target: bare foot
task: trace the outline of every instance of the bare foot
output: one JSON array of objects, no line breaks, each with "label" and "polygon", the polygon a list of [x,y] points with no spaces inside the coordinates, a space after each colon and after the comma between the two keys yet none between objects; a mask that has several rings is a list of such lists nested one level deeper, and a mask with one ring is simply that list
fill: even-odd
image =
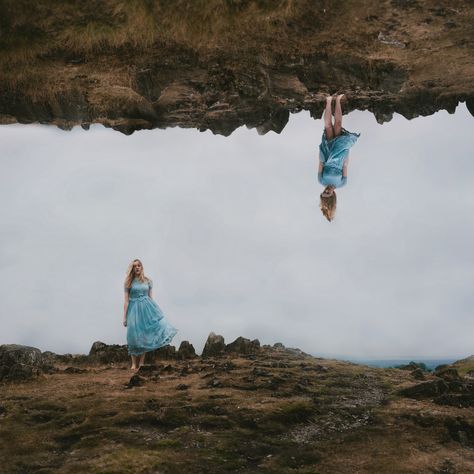
[{"label": "bare foot", "polygon": [[340,101],[345,98],[345,94],[339,94],[338,96],[337,94],[336,101]]},{"label": "bare foot", "polygon": [[327,97],[326,95],[326,102],[332,102],[333,97],[332,95],[328,95]]},{"label": "bare foot", "polygon": [[137,367],[132,365],[130,369],[131,370],[137,370]]}]

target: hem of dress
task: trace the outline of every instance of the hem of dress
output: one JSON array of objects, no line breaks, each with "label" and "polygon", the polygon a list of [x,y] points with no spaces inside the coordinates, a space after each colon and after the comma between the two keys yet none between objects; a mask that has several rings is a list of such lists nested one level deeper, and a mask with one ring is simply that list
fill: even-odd
[{"label": "hem of dress", "polygon": [[128,351],[128,355],[139,356],[143,354],[144,353],[153,351],[170,344],[175,335],[177,334],[178,330],[175,329],[161,344],[152,348],[145,348],[140,352],[133,351],[133,352]]}]

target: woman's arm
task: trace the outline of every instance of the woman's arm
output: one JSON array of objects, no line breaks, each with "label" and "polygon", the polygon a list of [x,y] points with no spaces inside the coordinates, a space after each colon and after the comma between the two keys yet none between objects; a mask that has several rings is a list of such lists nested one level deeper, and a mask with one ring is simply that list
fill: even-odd
[{"label": "woman's arm", "polygon": [[324,164],[320,161],[319,160],[318,177],[318,182],[322,184],[322,173],[324,168]]},{"label": "woman's arm", "polygon": [[153,294],[152,290],[153,286],[153,281],[150,279],[148,279],[149,290],[148,291],[148,296],[151,298],[153,298]]},{"label": "woman's arm", "polygon": [[125,289],[124,295],[125,295],[124,309],[123,324],[125,327],[127,324],[127,317],[126,319],[128,307],[129,301],[129,293],[128,289]]},{"label": "woman's arm", "polygon": [[347,183],[347,174],[349,157],[348,157],[344,160],[343,164],[342,173],[342,178],[340,187],[342,187],[346,185]]},{"label": "woman's arm", "polygon": [[343,165],[342,172],[342,176],[343,178],[347,178],[347,172],[348,168],[349,156],[346,156],[348,157],[344,160]]}]

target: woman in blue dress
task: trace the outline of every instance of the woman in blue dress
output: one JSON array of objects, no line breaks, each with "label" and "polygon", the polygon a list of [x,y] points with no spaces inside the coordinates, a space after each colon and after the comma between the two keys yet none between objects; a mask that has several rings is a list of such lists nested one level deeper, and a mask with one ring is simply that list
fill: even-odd
[{"label": "woman in blue dress", "polygon": [[347,182],[347,172],[349,157],[349,150],[356,142],[360,134],[349,132],[342,127],[342,111],[341,104],[344,94],[341,94],[336,97],[334,120],[334,125],[332,122],[332,96],[326,97],[326,105],[324,113],[324,130],[321,143],[319,149],[319,158],[318,181],[325,187],[320,196],[320,207],[323,214],[329,221],[333,220],[335,214],[337,201],[335,189],[344,186]]},{"label": "woman in blue dress", "polygon": [[151,279],[145,276],[142,263],[138,258],[130,263],[124,285],[125,297],[123,325],[127,327],[127,336],[128,352],[132,359],[131,369],[134,370],[144,365],[145,353],[169,344],[177,331],[166,319],[158,305],[152,298],[152,290],[153,284]]}]

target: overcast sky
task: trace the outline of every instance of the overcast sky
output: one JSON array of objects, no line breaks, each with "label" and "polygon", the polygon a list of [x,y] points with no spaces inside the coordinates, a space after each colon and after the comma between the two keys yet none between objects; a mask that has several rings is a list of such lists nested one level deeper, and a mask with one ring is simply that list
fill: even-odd
[{"label": "overcast sky", "polygon": [[463,103],[452,116],[445,112],[409,121],[398,115],[381,127],[369,112],[356,112],[344,117],[343,126],[362,135],[351,152],[347,186],[338,192],[338,208],[334,222],[326,222],[318,207],[321,186],[317,182],[317,152],[323,125],[305,113],[295,114],[281,134],[260,135],[243,127],[227,138],[193,130],[177,129],[142,131],[128,137],[100,126],[66,132],[49,126],[13,125],[0,127],[1,166],[0,183],[0,324],[0,343],[20,343],[60,353],[87,353],[95,340],[125,345],[127,332],[123,325],[123,281],[129,260],[141,257],[146,274],[154,280],[155,298],[178,333],[173,343],[188,339],[200,353],[209,332],[220,333],[229,343],[238,336],[259,339],[262,344],[280,341],[316,355],[369,358],[464,357],[474,353],[473,283],[474,279],[474,189],[473,120]]}]

